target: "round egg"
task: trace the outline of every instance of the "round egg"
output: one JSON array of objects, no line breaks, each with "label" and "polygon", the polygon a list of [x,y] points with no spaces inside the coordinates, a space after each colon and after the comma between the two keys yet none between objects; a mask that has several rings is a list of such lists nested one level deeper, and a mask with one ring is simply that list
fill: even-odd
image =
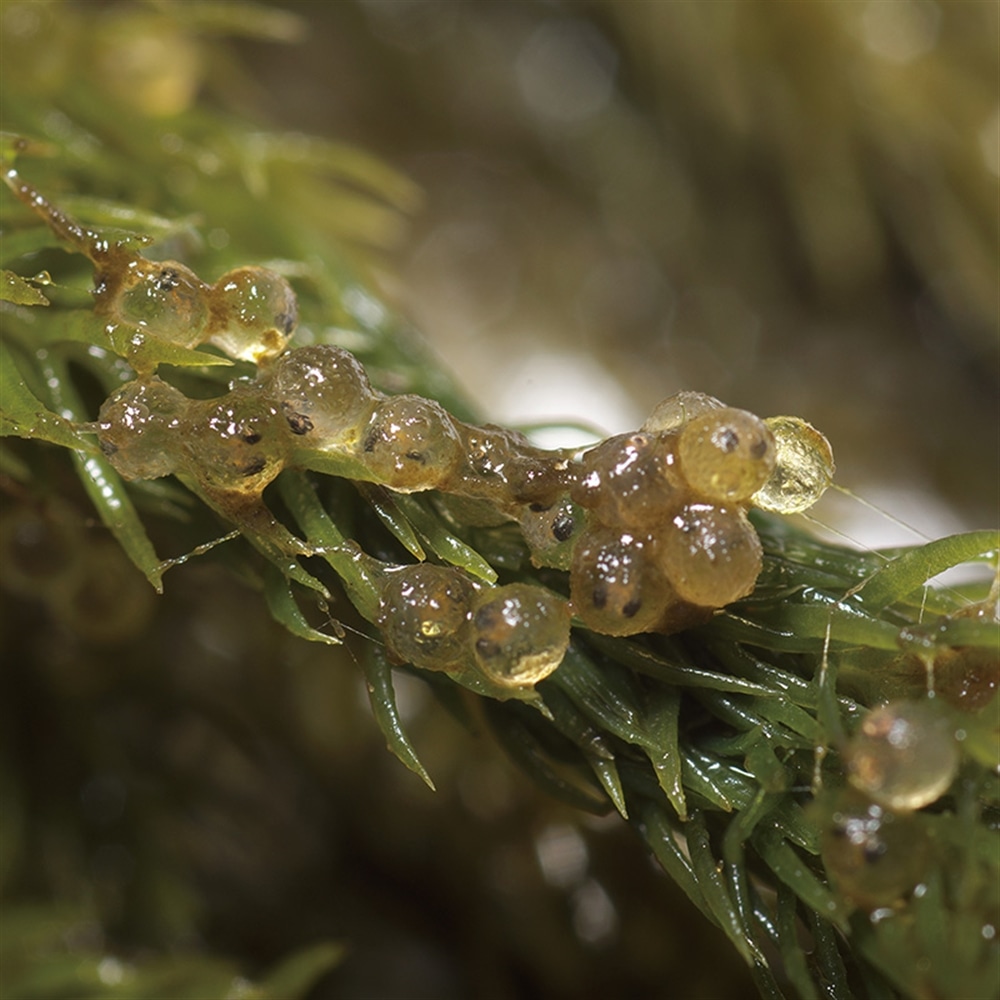
[{"label": "round egg", "polygon": [[618,524],[636,529],[651,528],[666,521],[684,502],[683,484],[678,473],[670,439],[641,433],[620,434],[606,440],[582,455],[579,479],[572,489],[572,498],[605,525]]},{"label": "round egg", "polygon": [[357,441],[371,414],[376,398],[364,369],[351,353],[333,345],[316,345],[293,350],[277,360],[264,381],[264,389],[281,414],[289,432],[295,439],[298,446],[320,450],[352,447]]},{"label": "round egg", "polygon": [[184,425],[183,436],[188,468],[201,482],[215,489],[250,494],[260,494],[284,467],[287,445],[282,435],[277,410],[256,389],[240,387],[222,397],[193,404]]},{"label": "round egg", "polygon": [[115,468],[126,480],[153,479],[174,473],[177,469],[180,431],[192,404],[180,391],[157,377],[153,376],[128,383],[102,403],[97,420],[99,446]]},{"label": "round egg", "polygon": [[844,897],[865,909],[892,905],[909,894],[922,881],[929,862],[931,846],[927,835],[915,816],[897,814],[849,789],[822,792],[810,808],[811,818],[820,830],[820,855],[832,883]]},{"label": "round egg", "polygon": [[191,269],[175,261],[155,262],[138,257],[128,264],[117,298],[108,311],[124,324],[140,329],[155,339],[190,348],[203,342],[211,314],[209,302],[210,287],[200,280]]},{"label": "round egg", "polygon": [[588,628],[607,635],[631,635],[654,630],[667,607],[676,597],[660,568],[654,554],[653,537],[597,526],[588,529],[576,543],[570,573],[570,590],[572,610]]},{"label": "round egg", "polygon": [[935,701],[924,699],[916,701],[904,700],[892,702],[869,711],[849,740],[843,753],[851,783],[881,805],[899,811],[910,811],[921,808],[935,801],[949,788],[958,770],[959,752],[946,711]]},{"label": "round egg", "polygon": [[758,535],[742,510],[717,507],[707,504],[689,504],[676,515],[658,539],[657,551],[661,569],[681,599],[694,605],[711,608],[719,608],[749,594],[753,589],[762,565],[762,548]]},{"label": "round egg", "polygon": [[775,466],[775,448],[772,433],[761,419],[746,411],[726,407],[708,411],[692,419],[680,430],[677,443],[677,452],[683,477],[690,488],[699,498],[718,503],[748,501],[770,477]]},{"label": "round egg", "polygon": [[662,400],[654,409],[640,429],[642,433],[659,434],[677,431],[690,420],[709,411],[724,408],[725,404],[713,397],[702,393],[684,390]]},{"label": "round egg", "polygon": [[784,514],[797,513],[807,509],[817,502],[832,481],[835,469],[831,446],[825,436],[809,424],[797,417],[780,416],[765,419],[765,423],[773,435],[775,442],[775,465],[771,475],[751,498],[753,504],[761,509]]},{"label": "round egg", "polygon": [[480,592],[473,610],[471,638],[475,661],[482,673],[495,683],[509,687],[519,687],[534,684],[549,676],[561,663],[569,644],[570,616],[566,601],[546,589],[526,583],[514,583]]},{"label": "round egg", "polygon": [[432,489],[442,484],[451,476],[461,458],[460,440],[451,417],[437,402],[414,395],[403,394],[384,398],[377,403],[362,438],[357,455],[367,466],[374,480],[401,492],[411,492]]},{"label": "round egg", "polygon": [[212,320],[208,340],[231,357],[256,363],[274,357],[283,351],[297,324],[298,316],[297,298],[289,283],[276,272],[260,266],[246,266],[227,272],[211,288]]},{"label": "round egg", "polygon": [[417,565],[404,567],[389,572],[382,590],[377,621],[382,630],[387,646],[400,660],[425,669],[443,670],[467,657],[472,603],[476,588],[465,574],[455,568],[422,563]]}]

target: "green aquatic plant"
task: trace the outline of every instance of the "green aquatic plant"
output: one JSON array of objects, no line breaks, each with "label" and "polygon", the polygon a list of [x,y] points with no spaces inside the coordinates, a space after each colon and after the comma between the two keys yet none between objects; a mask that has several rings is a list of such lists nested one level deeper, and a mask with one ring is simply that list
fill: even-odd
[{"label": "green aquatic plant", "polygon": [[[409,327],[381,298],[360,243],[376,244],[416,196],[409,182],[351,150],[296,135],[279,135],[183,105],[158,118],[155,93],[114,121],[89,89],[48,91],[4,88],[0,396],[3,585],[8,593],[42,602],[53,619],[104,643],[142,635],[176,566],[210,552],[262,595],[273,618],[298,639],[336,647],[346,627],[367,630],[356,647],[376,722],[397,758],[431,784],[395,696],[400,674],[415,674],[466,720],[477,718],[551,795],[589,812],[619,811],[698,910],[728,937],[764,996],[989,996],[997,994],[1000,779],[996,589],[988,584],[935,590],[928,581],[959,563],[997,564],[998,532],[964,533],[905,550],[861,552],[819,541],[783,516],[806,506],[829,482],[833,461],[823,436],[794,417],[763,420],[693,392],[664,401],[639,430],[578,451],[544,452],[519,432],[484,424]],[[5,972],[18,995],[124,996],[97,947],[66,947],[64,939],[38,955],[63,954],[68,972],[54,986],[31,961]],[[191,973],[189,995],[219,980],[233,995],[292,996],[337,958],[329,948],[289,986],[234,987],[231,965]],[[154,4],[143,14],[170,28],[175,56],[207,29],[180,5]],[[158,960],[135,967],[130,996],[160,990]],[[254,7],[262,32],[295,28]],[[135,37],[150,27],[123,19],[114,29]],[[200,5],[224,26],[230,5]],[[71,6],[56,38],[73,29]],[[87,527],[91,509],[107,531]]]}]

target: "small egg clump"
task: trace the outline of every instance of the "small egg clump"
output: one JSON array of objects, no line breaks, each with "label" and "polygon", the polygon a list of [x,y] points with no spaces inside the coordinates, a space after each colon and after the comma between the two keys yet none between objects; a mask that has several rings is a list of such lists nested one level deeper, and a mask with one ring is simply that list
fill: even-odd
[{"label": "small egg clump", "polygon": [[236,382],[225,396],[192,401],[157,376],[135,379],[103,405],[97,426],[100,445],[125,478],[153,478],[177,472],[193,478],[212,495],[256,501],[284,467],[314,468],[406,493],[434,490],[450,502],[442,509],[467,513],[475,524],[491,527],[516,522],[535,566],[568,571],[568,603],[550,591],[523,582],[488,588],[452,568],[423,564],[388,572],[377,620],[392,656],[426,669],[474,669],[498,685],[531,686],[557,666],[567,648],[569,615],[594,632],[617,636],[677,631],[705,621],[714,611],[751,594],[762,566],[762,545],[746,514],[750,501],[781,469],[775,434],[758,418],[694,393],[659,405],[643,431],[616,435],[581,453],[537,449],[517,432],[459,422],[434,401],[410,394],[384,395],[373,389],[361,364],[348,352],[330,344],[288,351],[264,369],[255,383]]},{"label": "small egg clump", "polygon": [[[462,423],[435,401],[411,394],[387,395],[373,389],[361,363],[343,348],[325,344],[286,350],[299,318],[296,294],[283,276],[258,264],[234,268],[209,285],[182,262],[150,260],[137,250],[150,240],[93,231],[73,221],[10,167],[3,176],[9,188],[65,242],[93,263],[95,311],[139,375],[105,400],[91,429],[108,460],[126,480],[153,479],[176,473],[224,516],[269,527],[291,559],[304,553],[301,541],[279,525],[263,504],[263,491],[285,468],[310,469],[404,493],[436,491],[440,510],[465,525],[490,529],[517,525],[533,566],[568,572],[569,601],[549,589],[520,581],[487,587],[454,568],[427,564],[371,569],[383,581],[376,621],[394,658],[428,669],[472,669],[503,687],[530,687],[557,668],[568,647],[571,613],[586,629],[613,635],[679,631],[752,592],[762,565],[761,543],[746,514],[751,505],[782,513],[802,511],[817,499],[833,477],[833,456],[824,436],[797,417],[760,418],[701,393],[682,391],[660,402],[637,432],[615,435],[584,451],[541,449],[516,430]],[[953,772],[953,749],[916,706],[873,712],[852,740],[853,782],[898,809],[913,808],[942,791]],[[189,351],[207,344],[259,368],[255,382],[238,381],[217,399],[190,399],[152,370],[162,358],[144,347],[149,339]],[[905,734],[929,733],[930,754]],[[907,786],[908,772],[920,774],[919,789]]]}]

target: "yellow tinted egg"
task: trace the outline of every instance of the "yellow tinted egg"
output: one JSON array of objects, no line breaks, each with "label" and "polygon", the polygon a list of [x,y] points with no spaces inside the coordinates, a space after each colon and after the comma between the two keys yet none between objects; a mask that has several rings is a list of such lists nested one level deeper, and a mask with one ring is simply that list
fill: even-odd
[{"label": "yellow tinted egg", "polygon": [[566,601],[541,587],[523,583],[515,583],[483,591],[478,595],[473,613],[471,639],[475,661],[481,671],[492,681],[503,686],[518,687],[534,684],[548,676],[559,666],[568,647],[570,618]]},{"label": "yellow tinted egg", "polygon": [[462,450],[462,458],[456,471],[455,490],[469,496],[485,498],[502,503],[510,500],[510,478],[526,449],[530,447],[525,437],[520,433],[493,425],[478,426],[456,423]]},{"label": "yellow tinted egg", "polygon": [[157,377],[133,380],[112,395],[101,407],[98,418],[98,441],[101,448],[117,471],[126,479],[153,479],[171,474],[177,470],[179,460],[179,435],[192,403],[180,391]]},{"label": "yellow tinted egg", "polygon": [[832,481],[835,469],[832,450],[825,436],[805,421],[795,417],[780,416],[765,419],[765,423],[773,435],[775,442],[775,465],[772,474],[751,499],[753,504],[762,509],[784,514],[796,513],[808,509],[819,499]]},{"label": "yellow tinted egg", "polygon": [[635,535],[618,529],[596,526],[588,529],[576,544],[570,574],[570,589],[572,609],[588,628],[607,635],[632,635],[655,629],[669,603],[676,598],[653,555],[654,541],[650,536]]},{"label": "yellow tinted egg", "polygon": [[249,387],[236,389],[223,397],[193,404],[184,427],[184,445],[189,469],[200,481],[213,488],[247,494],[259,494],[278,475],[285,463],[287,444],[281,432],[277,410],[258,392]]},{"label": "yellow tinted egg", "polygon": [[403,567],[389,573],[383,586],[377,621],[383,632],[387,646],[400,660],[425,669],[443,670],[468,657],[468,650],[471,610],[476,587],[461,571],[454,568],[424,563],[415,566]]},{"label": "yellow tinted egg", "polygon": [[676,467],[670,439],[639,433],[631,433],[611,437],[587,452],[581,458],[579,479],[572,489],[572,499],[591,512],[594,518],[605,524],[618,524],[636,529],[651,528],[666,521],[684,502],[683,485]]},{"label": "yellow tinted egg", "polygon": [[949,788],[958,770],[959,752],[947,714],[937,702],[926,699],[917,701],[896,701],[873,709],[866,714],[843,752],[851,784],[882,805],[901,812],[919,809],[937,800]]},{"label": "yellow tinted egg", "polygon": [[365,431],[357,454],[371,472],[373,479],[401,492],[411,492],[435,488],[451,476],[461,457],[460,441],[451,417],[437,402],[414,395],[399,395],[385,398],[377,403]]},{"label": "yellow tinted egg", "polygon": [[753,589],[762,565],[762,547],[756,532],[742,511],[704,504],[690,504],[677,514],[659,538],[657,550],[661,568],[681,600],[703,607],[719,608],[749,594]]},{"label": "yellow tinted egg", "polygon": [[677,431],[691,419],[712,410],[724,408],[725,404],[713,397],[702,393],[684,390],[664,399],[657,405],[639,430],[649,434],[659,434]]},{"label": "yellow tinted egg", "polygon": [[773,435],[761,419],[746,411],[730,408],[712,409],[690,420],[680,431],[677,444],[677,452],[683,477],[693,492],[703,499],[721,503],[747,501],[769,478],[775,466],[775,451]]},{"label": "yellow tinted egg", "polygon": [[278,408],[290,432],[302,446],[319,450],[351,447],[360,437],[374,407],[375,396],[363,367],[349,352],[333,345],[317,345],[293,350],[276,361],[264,383],[265,392]]},{"label": "yellow tinted egg", "polygon": [[219,279],[211,290],[213,320],[208,340],[231,357],[256,363],[278,355],[285,347],[297,324],[298,310],[296,295],[287,281],[274,271],[258,266],[247,266],[230,271]]},{"label": "yellow tinted egg", "polygon": [[821,831],[820,854],[827,872],[836,889],[851,902],[866,909],[892,905],[906,896],[922,881],[930,858],[930,842],[926,833],[914,816],[894,813],[848,788],[821,794],[810,808],[811,817]]}]

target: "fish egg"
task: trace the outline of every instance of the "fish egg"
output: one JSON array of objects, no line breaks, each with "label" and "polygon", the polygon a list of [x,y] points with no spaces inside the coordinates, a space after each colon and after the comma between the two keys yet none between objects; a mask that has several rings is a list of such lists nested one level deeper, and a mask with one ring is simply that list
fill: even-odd
[{"label": "fish egg", "polygon": [[582,455],[580,476],[572,491],[573,500],[592,512],[596,519],[606,524],[622,524],[632,527],[651,527],[667,520],[684,502],[683,485],[675,466],[675,459],[666,440],[641,433],[632,433],[611,437]]},{"label": "fish egg", "polygon": [[191,468],[201,481],[214,488],[258,495],[278,474],[284,466],[286,446],[280,431],[277,411],[257,390],[239,388],[218,399],[204,401],[194,405],[185,424],[185,448]]},{"label": "fish egg", "polygon": [[460,439],[450,415],[435,401],[414,395],[403,394],[384,398],[376,404],[361,442],[360,457],[377,481],[401,492],[409,492],[433,489],[448,479],[461,458]]},{"label": "fish egg", "polygon": [[461,571],[448,567],[424,563],[390,572],[382,590],[377,622],[383,630],[387,645],[400,660],[427,669],[444,669],[467,657],[472,599],[475,595],[475,586]]},{"label": "fish egg", "polygon": [[758,536],[743,511],[692,503],[678,513],[659,539],[658,555],[662,569],[681,600],[703,607],[719,608],[749,594],[753,589],[762,565],[762,547]]},{"label": "fish egg", "polygon": [[509,480],[516,463],[529,445],[526,438],[520,433],[493,425],[472,426],[459,423],[457,427],[462,445],[463,458],[458,471],[461,491],[473,496],[491,498],[505,496],[509,488]]},{"label": "fish egg", "polygon": [[154,338],[190,348],[202,343],[210,318],[209,295],[210,287],[200,280],[195,273],[184,265],[174,261],[154,262],[140,257],[129,264],[122,289],[111,311],[122,323],[139,328]]},{"label": "fish egg", "polygon": [[936,692],[948,703],[969,712],[975,712],[989,704],[996,696],[1000,681],[1000,661],[995,648],[967,647],[946,647],[939,649],[935,655],[933,665]]},{"label": "fish egg", "polygon": [[821,830],[820,854],[828,875],[840,893],[854,903],[866,909],[891,905],[909,894],[922,880],[929,862],[931,849],[929,838],[915,816],[894,813],[848,788],[825,793],[809,809],[814,821]]},{"label": "fish egg", "polygon": [[98,418],[98,441],[102,450],[116,470],[127,480],[154,479],[176,472],[179,432],[192,404],[180,391],[154,375],[146,379],[137,379],[125,385],[102,404]]},{"label": "fish egg", "polygon": [[832,481],[835,469],[831,446],[825,436],[805,421],[795,417],[779,416],[764,420],[774,437],[775,465],[772,474],[752,497],[750,502],[762,509],[783,514],[799,513],[814,505]]},{"label": "fish egg", "polygon": [[724,403],[713,397],[699,392],[681,391],[661,401],[654,409],[640,429],[642,433],[655,434],[665,433],[678,430],[690,420],[711,410],[726,408]]},{"label": "fish egg", "polygon": [[577,542],[570,572],[570,592],[573,611],[587,627],[599,633],[611,635],[631,635],[654,630],[674,594],[653,556],[653,538],[598,526],[589,528]]},{"label": "fish egg", "polygon": [[298,316],[297,298],[289,283],[274,271],[258,266],[246,266],[228,272],[217,281],[211,292],[214,316],[209,341],[231,357],[256,363],[279,354],[283,351],[297,324]]},{"label": "fish egg", "polygon": [[534,684],[549,676],[561,663],[569,644],[570,614],[565,600],[538,586],[522,583],[514,583],[483,591],[478,596],[472,618],[472,638],[475,661],[484,674],[494,682],[504,686],[516,687]]},{"label": "fish egg", "polygon": [[682,474],[692,491],[707,500],[718,502],[735,502],[748,500],[770,477],[775,465],[774,437],[762,420],[749,412],[728,407],[708,411],[690,420],[680,431],[677,446]]},{"label": "fish egg", "polygon": [[925,699],[917,701],[895,701],[869,711],[849,740],[844,755],[851,783],[881,805],[900,811],[917,810],[937,800],[950,786],[958,770],[959,752],[947,716],[936,702]]},{"label": "fish egg", "polygon": [[293,350],[276,361],[265,383],[266,392],[279,408],[291,435],[301,439],[304,446],[325,449],[354,445],[373,410],[375,397],[364,368],[349,352],[333,345],[317,345]]}]

